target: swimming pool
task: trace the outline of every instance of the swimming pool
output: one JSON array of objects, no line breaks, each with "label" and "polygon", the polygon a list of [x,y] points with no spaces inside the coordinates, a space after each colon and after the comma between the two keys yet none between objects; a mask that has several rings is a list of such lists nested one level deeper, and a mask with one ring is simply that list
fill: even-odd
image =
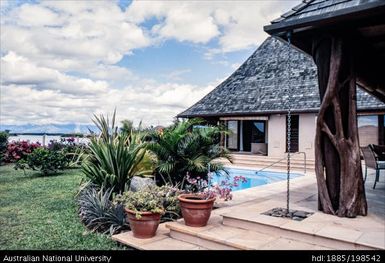
[{"label": "swimming pool", "polygon": [[[258,186],[268,184],[282,180],[286,180],[288,174],[281,172],[263,171],[257,172],[257,170],[242,169],[234,168],[225,168],[229,173],[230,178],[229,179],[232,183],[234,176],[242,176],[246,178],[247,182],[239,182],[237,186],[232,188],[233,191],[236,191]],[[222,173],[212,174],[211,183],[218,183],[225,179],[225,175],[223,171]],[[296,173],[291,173],[290,178],[295,178],[299,176],[303,176],[302,174]]]}]

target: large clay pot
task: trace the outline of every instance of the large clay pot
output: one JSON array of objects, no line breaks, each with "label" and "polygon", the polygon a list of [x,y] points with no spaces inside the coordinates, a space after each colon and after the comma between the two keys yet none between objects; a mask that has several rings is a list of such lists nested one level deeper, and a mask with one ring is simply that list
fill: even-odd
[{"label": "large clay pot", "polygon": [[182,214],[184,221],[187,226],[196,227],[201,227],[206,226],[208,221],[210,217],[214,202],[216,198],[207,199],[203,199],[203,197],[199,195],[195,194],[182,194],[178,196],[180,204]]},{"label": "large clay pot", "polygon": [[142,212],[139,214],[141,215],[140,219],[136,218],[136,214],[135,212],[128,209],[125,209],[130,226],[131,230],[133,233],[134,237],[143,239],[148,238],[154,237],[156,234],[156,232],[160,222],[161,215],[160,213]]}]

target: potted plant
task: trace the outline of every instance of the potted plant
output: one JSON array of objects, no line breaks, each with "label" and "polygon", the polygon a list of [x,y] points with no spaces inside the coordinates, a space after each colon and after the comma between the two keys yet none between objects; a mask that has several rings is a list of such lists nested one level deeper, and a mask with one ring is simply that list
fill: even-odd
[{"label": "potted plant", "polygon": [[179,199],[182,214],[185,224],[192,227],[201,227],[206,226],[211,214],[212,209],[217,197],[218,197],[226,201],[232,199],[232,195],[231,193],[232,187],[237,185],[238,181],[245,181],[246,179],[241,176],[234,177],[232,183],[229,182],[229,177],[217,184],[213,185],[209,185],[207,180],[205,180],[199,177],[193,178],[187,174],[186,177],[188,184],[186,187],[186,192],[178,196],[178,201]]},{"label": "potted plant", "polygon": [[164,208],[163,206],[164,200],[161,194],[157,191],[157,187],[148,187],[136,192],[129,191],[125,192],[121,195],[115,196],[115,202],[123,204],[131,230],[135,238],[150,238],[156,235],[156,232],[160,222],[161,217],[164,212]]},{"label": "potted plant", "polygon": [[212,209],[216,198],[215,196],[208,192],[206,193],[187,193],[179,195],[178,198],[180,205],[182,214],[184,221],[187,226],[196,227],[201,227],[206,226],[211,214]]}]

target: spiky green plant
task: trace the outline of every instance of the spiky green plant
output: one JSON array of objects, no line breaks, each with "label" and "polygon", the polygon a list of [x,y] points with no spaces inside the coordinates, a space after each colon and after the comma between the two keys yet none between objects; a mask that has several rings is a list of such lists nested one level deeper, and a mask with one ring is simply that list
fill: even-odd
[{"label": "spiky green plant", "polygon": [[210,167],[210,172],[217,172],[225,170],[223,164],[214,160],[221,157],[231,161],[230,152],[218,144],[219,142],[221,133],[226,133],[225,129],[219,126],[202,126],[204,121],[197,119],[190,120],[179,122],[161,132],[152,133],[153,140],[149,145],[149,149],[155,153],[158,159],[158,165],[156,169],[156,174],[166,183],[170,183],[173,185],[180,185],[183,189],[187,172],[193,177],[206,178]]},{"label": "spiky green plant", "polygon": [[154,167],[154,160],[152,155],[147,149],[147,143],[143,142],[140,136],[134,133],[129,136],[124,133],[119,134],[115,122],[115,116],[116,112],[114,112],[111,123],[108,117],[106,118],[102,115],[99,117],[95,116],[94,122],[100,131],[100,136],[92,138],[89,145],[89,154],[87,159],[82,165],[82,170],[89,180],[100,187],[112,188],[114,192],[119,193],[123,192],[129,185],[130,181],[133,176],[152,176]]},{"label": "spiky green plant", "polygon": [[111,235],[119,232],[124,229],[128,228],[126,221],[124,209],[122,205],[116,205],[111,202],[113,189],[106,189],[103,187],[99,189],[96,185],[90,184],[86,184],[80,191],[77,197],[79,208],[79,215],[83,223],[91,230],[110,234]]}]

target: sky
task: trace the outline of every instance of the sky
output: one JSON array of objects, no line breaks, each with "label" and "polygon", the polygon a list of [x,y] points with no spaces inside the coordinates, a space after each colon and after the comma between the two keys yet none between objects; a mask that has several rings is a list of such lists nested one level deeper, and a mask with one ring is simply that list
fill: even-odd
[{"label": "sky", "polygon": [[233,73],[257,48],[268,36],[263,30],[263,26],[298,4],[301,0],[267,1],[129,1],[98,0],[80,1],[63,0],[36,1],[1,0],[0,51],[1,58],[0,73],[0,121],[2,125],[13,125],[32,124],[37,125],[60,124],[90,124],[93,114],[111,114],[116,107],[118,120],[131,119],[136,125],[141,121],[145,126],[170,124],[176,115],[191,106]]}]

